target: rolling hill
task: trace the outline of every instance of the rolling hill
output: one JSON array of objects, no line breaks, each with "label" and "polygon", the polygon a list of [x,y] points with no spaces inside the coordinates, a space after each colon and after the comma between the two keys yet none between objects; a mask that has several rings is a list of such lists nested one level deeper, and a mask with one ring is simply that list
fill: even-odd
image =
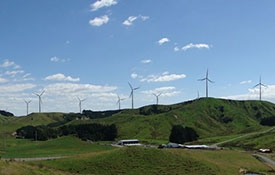
[{"label": "rolling hill", "polygon": [[133,110],[124,110],[110,117],[90,120],[90,122],[99,122],[105,124],[116,124],[120,138],[131,138],[164,140],[168,140],[171,129],[173,125],[181,125],[190,127],[196,130],[201,139],[211,137],[233,135],[254,132],[264,130],[265,126],[260,125],[260,119],[275,116],[275,105],[269,102],[263,101],[238,101],[210,98],[203,98],[195,100],[177,104],[164,106],[160,105],[152,105]]},{"label": "rolling hill", "polygon": [[[167,141],[169,137],[171,129],[173,125],[181,125],[190,127],[196,130],[199,136],[200,140],[208,138],[220,136],[237,135],[265,130],[268,127],[260,125],[260,121],[264,118],[267,118],[275,116],[275,105],[272,103],[264,101],[240,101],[210,98],[202,98],[172,105],[152,105],[146,106],[136,109],[126,109],[119,111],[99,111],[92,113],[95,117],[91,115],[89,120],[71,120],[65,121],[65,114],[61,113],[34,113],[24,117],[0,117],[0,124],[5,132],[12,132],[23,126],[30,125],[44,125],[56,123],[54,127],[71,124],[95,123],[108,124],[115,124],[118,130],[118,139],[124,139],[135,138],[146,141]],[[79,114],[70,114],[71,116],[75,115],[79,117]],[[112,115],[106,115],[107,113]]]}]

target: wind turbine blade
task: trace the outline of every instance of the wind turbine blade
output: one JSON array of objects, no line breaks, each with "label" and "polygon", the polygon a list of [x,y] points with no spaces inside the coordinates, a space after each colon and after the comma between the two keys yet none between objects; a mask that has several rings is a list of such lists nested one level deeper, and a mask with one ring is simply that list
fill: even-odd
[{"label": "wind turbine blade", "polygon": [[129,98],[133,96],[133,90],[132,90],[129,96]]},{"label": "wind turbine blade", "polygon": [[205,81],[207,79],[205,78],[201,78],[203,79],[198,79],[198,81]]},{"label": "wind turbine blade", "polygon": [[45,92],[45,90],[43,90],[40,95],[41,97]]},{"label": "wind turbine blade", "polygon": [[132,90],[133,90],[133,89],[132,85],[128,82],[129,85]]},{"label": "wind turbine blade", "polygon": [[207,79],[209,82],[214,83],[215,83],[215,82],[209,79]]},{"label": "wind turbine blade", "polygon": [[132,90],[135,90],[140,89],[140,87],[137,87]]},{"label": "wind turbine blade", "polygon": [[252,87],[255,88],[261,85],[259,82],[258,84],[257,84],[254,86]]}]

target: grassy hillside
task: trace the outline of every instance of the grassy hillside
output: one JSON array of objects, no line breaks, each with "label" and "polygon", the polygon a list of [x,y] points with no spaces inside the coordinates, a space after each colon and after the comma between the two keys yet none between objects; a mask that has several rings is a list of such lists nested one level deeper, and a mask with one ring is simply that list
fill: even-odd
[{"label": "grassy hillside", "polygon": [[272,174],[272,169],[259,161],[247,153],[234,151],[202,151],[194,150],[172,149],[163,150],[137,147],[129,147],[127,148],[120,148],[97,154],[89,154],[84,156],[72,157],[68,159],[60,159],[52,161],[43,161],[30,163],[31,165],[35,165],[60,171],[75,174],[98,174],[102,175],[106,174],[131,174],[129,175],[142,174],[186,174],[192,175],[201,174],[222,174],[227,175],[238,174],[238,171],[242,168],[248,171],[266,174]]},{"label": "grassy hillside", "polygon": [[[217,151],[197,150],[171,149],[159,149],[135,147],[127,148],[116,148],[109,146],[104,146],[98,143],[91,143],[80,140],[73,136],[68,136],[41,142],[22,139],[18,139],[1,135],[0,142],[0,154],[2,158],[29,157],[69,156],[65,158],[49,161],[27,162],[8,162],[0,161],[0,174],[119,174],[226,174],[238,174],[239,169],[245,169],[251,172],[255,172],[265,174],[275,174],[273,169],[263,164],[253,157],[250,152],[243,152],[228,150]],[[266,118],[275,116],[275,105],[271,103],[263,101],[238,101],[208,98],[203,98],[173,105],[151,105],[132,110],[128,109],[116,112],[112,116],[96,119],[84,120],[64,120],[64,113],[34,113],[24,117],[6,117],[0,116],[0,121],[1,133],[6,133],[10,134],[20,127],[28,125],[43,125],[51,124],[55,127],[72,124],[94,123],[115,124],[118,130],[118,139],[124,139],[137,138],[143,141],[159,143],[167,142],[172,126],[178,124],[185,126],[192,127],[200,135],[200,139],[197,143],[208,144],[230,140],[220,145],[231,148],[236,147],[248,150],[254,150],[260,148],[271,148],[275,151],[275,141],[274,136],[275,132],[275,128],[263,126],[259,124],[262,118]],[[99,113],[95,113],[99,116],[104,116]],[[72,119],[74,114],[70,115]]]},{"label": "grassy hillside", "polygon": [[[116,124],[118,128],[119,138],[135,138],[147,140],[168,140],[172,126],[178,124],[194,128],[200,136],[201,139],[218,136],[222,136],[242,134],[252,132],[264,130],[266,127],[259,125],[261,118],[275,116],[275,105],[271,103],[263,101],[238,101],[208,98],[202,98],[197,100],[171,105],[164,106],[160,105],[159,106],[153,105],[143,107],[138,109],[130,110],[125,110],[110,117],[99,119],[95,119],[88,121],[83,121],[86,123],[89,122],[98,122],[106,124]],[[75,121],[72,123],[81,123],[82,121]]]},{"label": "grassy hillside", "polygon": [[232,148],[242,148],[246,150],[256,150],[262,148],[270,148],[273,150],[275,150],[275,143],[274,145],[275,140],[274,138],[275,132],[275,128],[272,128],[268,131],[270,132],[261,132],[253,134],[253,133],[250,134],[245,137],[238,138],[228,142],[221,144],[220,145],[220,146]]},{"label": "grassy hillside", "polygon": [[218,141],[223,137],[233,135],[241,135],[246,133],[263,131],[269,128],[259,124],[262,118],[275,116],[275,105],[269,102],[263,101],[240,101],[220,99],[210,98],[202,98],[182,103],[171,105],[151,105],[132,110],[128,109],[114,112],[112,116],[105,117],[99,113],[104,114],[104,111],[100,112],[96,112],[96,116],[103,116],[103,118],[86,120],[73,120],[67,123],[59,121],[64,121],[64,113],[34,113],[24,117],[6,117],[0,116],[1,133],[11,133],[22,126],[31,125],[51,124],[56,123],[58,127],[58,121],[61,125],[91,123],[114,124],[117,126],[118,132],[118,139],[123,139],[136,138],[145,141],[160,143],[164,141],[168,141],[171,129],[173,125],[181,125],[190,127],[196,130],[200,137],[200,140],[211,140],[210,138],[215,138],[218,140],[212,139],[212,143]]},{"label": "grassy hillside", "polygon": [[62,137],[59,137],[59,138],[46,141],[32,141],[25,139],[18,139],[8,138],[5,150],[2,149],[2,145],[0,145],[1,146],[0,151],[1,149],[0,156],[3,158],[16,158],[33,157],[37,157],[60,156],[69,156],[79,154],[86,154],[86,153],[102,151],[113,149],[113,147],[108,146],[104,146],[97,144],[92,144],[88,142],[82,141],[79,139],[73,136],[66,136]]},{"label": "grassy hillside", "polygon": [[28,175],[32,174],[39,175],[54,175],[52,174],[59,175],[63,175],[66,173],[62,172],[57,171],[59,170],[46,169],[42,167],[34,166],[29,165],[27,164],[16,162],[12,162],[0,161],[0,174],[3,175]]},{"label": "grassy hillside", "polygon": [[40,125],[45,125],[63,120],[63,113],[33,113],[29,115],[21,117],[8,117],[0,116],[0,120],[1,132],[11,133],[15,131],[19,128],[23,126],[31,125],[35,126]]}]

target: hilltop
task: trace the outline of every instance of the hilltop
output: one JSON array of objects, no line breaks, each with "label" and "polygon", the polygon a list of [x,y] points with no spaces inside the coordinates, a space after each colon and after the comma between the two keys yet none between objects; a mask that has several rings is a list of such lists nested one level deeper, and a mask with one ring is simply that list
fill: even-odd
[{"label": "hilltop", "polygon": [[133,138],[146,139],[167,140],[173,125],[181,125],[190,127],[196,130],[201,139],[204,138],[219,136],[248,133],[262,130],[266,127],[259,124],[263,118],[267,118],[275,116],[275,105],[269,102],[263,101],[240,101],[220,99],[210,98],[202,98],[172,105],[151,105],[132,110],[124,110],[110,117],[92,120],[92,122],[97,122],[109,124],[116,124],[118,128],[120,138]]},{"label": "hilltop", "polygon": [[[263,119],[275,117],[275,104],[265,101],[241,101],[221,99],[211,98],[201,98],[199,99],[193,100],[171,105],[150,105],[135,109],[129,109],[109,111],[84,111],[82,115],[73,113],[69,114],[61,113],[34,113],[24,117],[0,117],[0,122],[3,126],[2,128],[7,132],[12,132],[20,127],[28,125],[47,125],[57,127],[65,125],[74,125],[88,123],[115,124],[118,130],[118,139],[124,139],[135,138],[146,141],[168,141],[171,129],[173,125],[180,125],[193,128],[198,134],[200,140],[221,136],[237,135],[265,130],[267,127],[260,124]],[[86,117],[87,120],[75,120],[82,117]]]}]

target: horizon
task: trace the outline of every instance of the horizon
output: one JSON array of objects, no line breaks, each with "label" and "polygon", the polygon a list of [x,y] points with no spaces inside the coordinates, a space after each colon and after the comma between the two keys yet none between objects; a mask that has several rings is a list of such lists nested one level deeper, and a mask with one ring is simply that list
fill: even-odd
[{"label": "horizon", "polygon": [[153,94],[161,94],[158,99],[159,105],[168,105],[187,101],[206,96],[204,81],[197,81],[204,78],[208,69],[209,79],[215,83],[209,83],[209,97],[236,100],[259,100],[259,87],[253,87],[261,83],[268,87],[262,87],[261,97],[263,101],[275,102],[275,81],[272,77],[274,73],[275,44],[272,37],[275,30],[275,12],[273,8],[275,2],[270,0],[260,1],[245,0],[240,2],[236,0],[228,1],[176,0],[172,2],[167,0],[159,2],[149,0],[145,2],[121,0],[85,0],[78,2],[72,0],[64,1],[39,1],[31,0],[26,2],[3,0],[0,3],[1,38],[0,43],[0,109],[11,112],[17,116],[26,116],[26,101],[30,101],[29,106],[29,113],[35,113],[39,111],[39,98],[35,95],[46,91],[41,97],[41,112],[62,112],[66,113],[79,111],[79,99],[86,99],[81,105],[82,109],[97,111],[118,110],[118,95],[121,99],[120,104],[122,109],[131,109],[131,90],[128,83],[134,87],[141,87],[134,92],[134,108],[145,106],[156,103],[156,98]]}]

